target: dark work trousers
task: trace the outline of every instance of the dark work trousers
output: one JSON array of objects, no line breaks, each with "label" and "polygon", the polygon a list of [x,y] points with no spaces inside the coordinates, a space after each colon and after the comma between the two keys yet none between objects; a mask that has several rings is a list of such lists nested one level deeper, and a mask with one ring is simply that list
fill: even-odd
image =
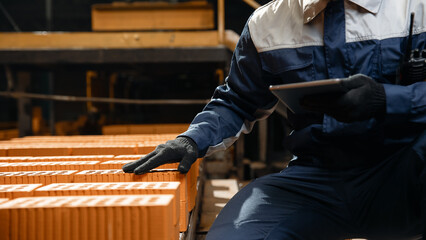
[{"label": "dark work trousers", "polygon": [[420,239],[425,225],[422,221],[422,213],[426,216],[426,209],[421,205],[426,206],[426,189],[425,150],[426,136],[425,131],[414,143],[391,157],[369,168],[361,168],[339,171],[309,166],[291,165],[281,172],[256,179],[238,192],[228,203],[221,212],[212,226],[207,236],[207,240],[251,240],[255,239],[328,240],[351,238],[361,238],[390,240],[395,239]]}]

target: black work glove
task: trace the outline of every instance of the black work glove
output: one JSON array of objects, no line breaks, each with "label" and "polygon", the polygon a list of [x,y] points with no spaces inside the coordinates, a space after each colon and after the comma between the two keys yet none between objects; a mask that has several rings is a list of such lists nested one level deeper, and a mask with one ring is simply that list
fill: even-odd
[{"label": "black work glove", "polygon": [[301,99],[300,104],[308,110],[324,113],[342,122],[352,122],[366,120],[374,117],[379,118],[385,115],[386,111],[386,97],[384,88],[382,84],[376,82],[371,78],[362,74],[357,74],[346,79],[341,84],[348,90],[344,93],[333,93],[308,95]]},{"label": "black work glove", "polygon": [[127,173],[134,173],[138,175],[149,172],[150,170],[155,168],[161,165],[168,163],[180,162],[178,169],[181,173],[187,173],[192,165],[196,160],[198,156],[198,148],[195,142],[191,139],[187,137],[177,137],[176,139],[167,141],[165,144],[158,145],[154,151],[139,159],[133,162],[126,164],[122,167],[123,171]]}]

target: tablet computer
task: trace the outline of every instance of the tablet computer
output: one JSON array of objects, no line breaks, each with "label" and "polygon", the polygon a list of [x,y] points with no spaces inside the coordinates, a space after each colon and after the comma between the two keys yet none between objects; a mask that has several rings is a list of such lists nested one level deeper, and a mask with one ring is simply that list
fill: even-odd
[{"label": "tablet computer", "polygon": [[294,113],[305,113],[309,111],[300,106],[299,102],[301,98],[307,95],[327,93],[342,93],[347,92],[347,89],[340,83],[346,79],[344,78],[339,78],[335,79],[331,79],[321,80],[306,82],[286,84],[276,85],[271,85],[270,89],[274,95],[275,95]]}]

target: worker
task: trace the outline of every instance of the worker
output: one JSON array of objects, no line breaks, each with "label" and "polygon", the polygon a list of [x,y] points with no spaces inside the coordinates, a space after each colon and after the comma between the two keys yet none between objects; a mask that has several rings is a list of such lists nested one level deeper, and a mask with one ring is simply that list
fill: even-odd
[{"label": "worker", "polygon": [[196,115],[188,130],[175,139],[160,145],[151,153],[141,159],[123,166],[124,172],[142,174],[164,163],[180,162],[178,169],[185,174],[196,159],[231,146],[241,134],[250,132],[256,120],[265,118],[273,112],[278,101],[268,88],[272,85],[335,78],[347,78],[343,83],[348,92],[340,94],[308,95],[300,101],[309,112],[304,114],[289,113],[288,118],[294,129],[285,140],[285,146],[295,156],[284,170],[255,179],[236,194],[221,211],[207,234],[208,240],[241,239],[305,239],[326,240],[351,238],[388,239],[415,239],[421,237],[424,228],[426,184],[425,158],[426,152],[426,81],[418,82],[408,85],[396,85],[395,80],[408,43],[411,12],[415,13],[413,28],[412,49],[424,49],[426,45],[426,0],[275,0],[259,8],[252,14],[243,30],[233,55],[229,74],[224,85],[217,87],[211,100],[200,113]]}]

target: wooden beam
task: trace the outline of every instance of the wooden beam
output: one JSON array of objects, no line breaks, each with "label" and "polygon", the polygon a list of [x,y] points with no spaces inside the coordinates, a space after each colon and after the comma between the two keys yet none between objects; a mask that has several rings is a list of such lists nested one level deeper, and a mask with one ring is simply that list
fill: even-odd
[{"label": "wooden beam", "polygon": [[97,31],[116,31],[139,30],[189,30],[214,29],[214,11],[212,5],[206,1],[193,1],[191,2],[176,3],[156,2],[132,2],[134,3],[117,2],[110,4],[94,4],[92,7],[92,30]]},{"label": "wooden beam", "polygon": [[217,29],[218,27],[218,39],[220,44],[223,44],[224,40],[225,22],[225,5],[224,1],[226,0],[218,0],[218,11],[217,9],[218,14],[217,18],[218,24]]},{"label": "wooden beam", "polygon": [[77,32],[69,33],[53,32],[47,33],[43,32],[29,33],[0,33],[0,49],[63,49],[100,48],[152,48],[165,47],[169,48],[178,47],[208,47],[217,46],[219,43],[217,31],[191,31],[189,32]]},{"label": "wooden beam", "polygon": [[240,37],[237,33],[232,30],[226,30],[225,33],[224,40],[224,44],[229,50],[233,52],[235,49]]},{"label": "wooden beam", "polygon": [[0,49],[24,49],[45,48],[47,49],[68,48],[133,48],[138,47],[142,48],[159,47],[199,47],[214,46],[218,45],[217,31],[198,31],[196,32],[132,32],[110,33],[81,32],[71,33],[0,33]]},{"label": "wooden beam", "polygon": [[254,0],[243,0],[243,1],[253,8],[256,9],[260,7],[261,5]]}]

